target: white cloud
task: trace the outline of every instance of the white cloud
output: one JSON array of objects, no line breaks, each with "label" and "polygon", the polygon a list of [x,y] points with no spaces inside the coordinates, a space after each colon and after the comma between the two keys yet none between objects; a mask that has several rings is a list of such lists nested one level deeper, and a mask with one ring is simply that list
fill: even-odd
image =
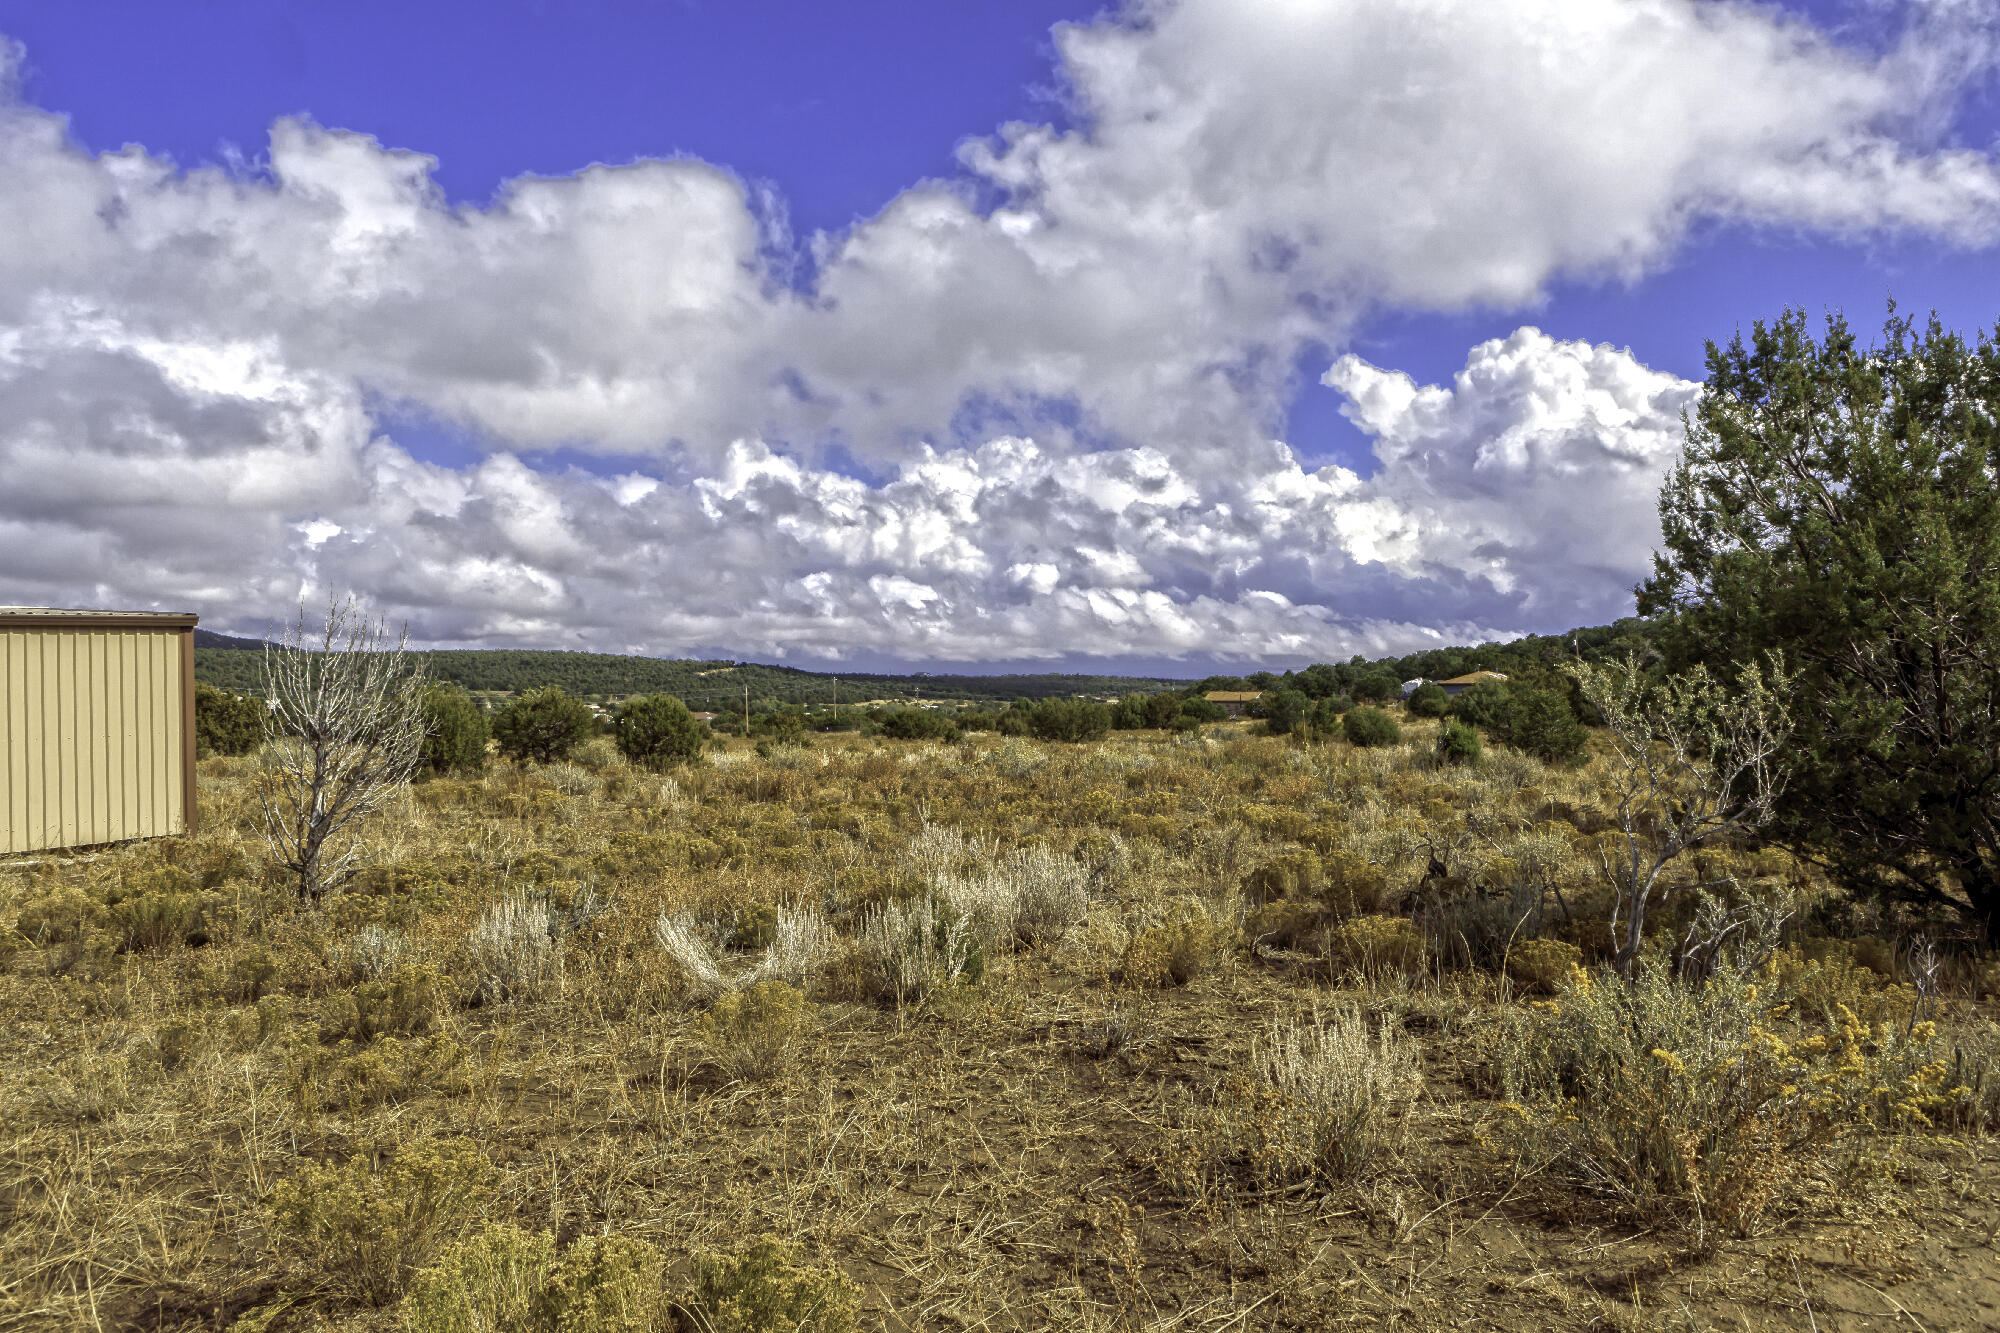
[{"label": "white cloud", "polygon": [[[1889,231],[1987,245],[2000,225],[1995,159],[1949,142],[1954,99],[1993,69],[1991,8],[1950,0],[1903,8],[1902,34],[1863,50],[1767,6],[1723,0],[1141,0],[1057,35],[1075,126],[1015,125],[963,145],[964,178],[917,184],[848,232],[810,238],[810,287],[788,286],[780,211],[723,168],[682,158],[515,180],[481,207],[445,200],[428,157],[304,120],[280,120],[257,167],[183,169],[138,147],[92,156],[53,114],[21,102],[0,53],[0,577],[16,600],[199,601],[245,617],[277,615],[305,588],[356,587],[433,638],[966,659],[1076,654],[1331,655],[1599,619],[1622,612],[1654,536],[1651,498],[1692,388],[1613,351],[1522,332],[1476,349],[1452,386],[1426,386],[1346,356],[1326,376],[1377,445],[1376,474],[1304,469],[1272,435],[1301,347],[1338,344],[1371,309],[1529,304],[1557,276],[1637,274],[1667,264],[1689,225],[1711,218],[1851,237]],[[492,454],[461,469],[414,460],[378,423],[382,401],[469,427]],[[649,461],[610,480],[528,466],[522,452],[555,445]],[[824,442],[837,440],[878,482],[831,470]]]}]

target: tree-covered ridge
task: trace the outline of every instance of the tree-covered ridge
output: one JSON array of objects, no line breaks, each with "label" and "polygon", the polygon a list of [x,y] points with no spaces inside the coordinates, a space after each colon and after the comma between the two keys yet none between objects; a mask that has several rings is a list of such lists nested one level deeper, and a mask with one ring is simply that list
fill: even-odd
[{"label": "tree-covered ridge", "polygon": [[[550,650],[457,650],[416,652],[434,678],[476,692],[516,693],[553,684],[581,698],[615,698],[652,692],[673,695],[697,710],[720,711],[742,707],[746,686],[753,703],[824,704],[892,700],[992,702],[1074,696],[1109,697],[1184,689],[1194,682],[1170,678],[1056,673],[991,675],[854,673],[838,674],[723,660],[668,659]],[[1312,697],[1367,696],[1364,679],[1445,679],[1479,670],[1492,670],[1567,689],[1555,667],[1575,653],[1589,662],[1634,653],[1643,660],[1652,657],[1649,623],[1631,617],[1607,626],[1580,628],[1558,635],[1531,636],[1504,643],[1435,649],[1401,656],[1312,666],[1299,671],[1251,673],[1248,677],[1211,677],[1200,683],[1209,689],[1298,687]],[[251,693],[262,690],[262,658],[259,652],[200,646],[195,651],[197,680],[223,689]]]},{"label": "tree-covered ridge", "polygon": [[[611,698],[654,693],[673,695],[699,710],[723,711],[742,706],[746,688],[753,703],[773,701],[789,704],[852,704],[875,700],[956,700],[984,702],[1077,695],[1109,696],[1176,689],[1187,683],[1164,678],[1062,674],[980,676],[859,673],[853,675],[813,672],[773,665],[540,650],[435,650],[414,654],[434,678],[476,692],[516,693],[553,684],[578,697]],[[195,655],[198,681],[240,693],[262,690],[262,653],[198,646]]]}]

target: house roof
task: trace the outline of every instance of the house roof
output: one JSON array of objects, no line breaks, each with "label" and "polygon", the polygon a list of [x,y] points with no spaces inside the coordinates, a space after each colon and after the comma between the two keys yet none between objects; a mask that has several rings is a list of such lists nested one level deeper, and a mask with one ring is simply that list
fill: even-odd
[{"label": "house roof", "polygon": [[1508,679],[1506,674],[1492,671],[1480,670],[1457,677],[1436,682],[1441,685],[1474,685],[1498,681],[1504,681]]},{"label": "house roof", "polygon": [[1261,698],[1261,691],[1209,691],[1203,696],[1209,701],[1219,703],[1228,703],[1232,702],[1247,703]]},{"label": "house roof", "polygon": [[192,613],[162,612],[139,612],[18,606],[0,606],[0,629],[192,629],[199,617]]}]

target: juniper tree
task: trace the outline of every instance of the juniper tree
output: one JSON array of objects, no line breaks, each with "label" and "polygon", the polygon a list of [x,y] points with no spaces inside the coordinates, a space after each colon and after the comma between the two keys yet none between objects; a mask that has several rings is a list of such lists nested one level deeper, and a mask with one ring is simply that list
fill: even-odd
[{"label": "juniper tree", "polygon": [[1774,809],[1769,834],[1863,892],[1959,911],[1991,943],[2000,945],[2000,342],[1983,335],[1971,345],[1932,320],[1921,329],[1891,309],[1881,346],[1864,349],[1838,316],[1816,340],[1800,311],[1708,351],[1707,387],[1687,425],[1686,452],[1661,495],[1664,547],[1640,596],[1641,613],[1665,617],[1667,656],[1676,663],[1749,661],[1779,648],[1798,669],[1790,784]]}]

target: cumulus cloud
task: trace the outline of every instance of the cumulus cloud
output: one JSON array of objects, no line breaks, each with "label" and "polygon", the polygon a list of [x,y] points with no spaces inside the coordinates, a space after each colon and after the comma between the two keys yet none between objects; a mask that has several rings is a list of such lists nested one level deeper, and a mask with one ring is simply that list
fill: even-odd
[{"label": "cumulus cloud", "polygon": [[[1904,8],[1901,32],[1862,49],[1767,6],[1725,0],[1140,0],[1056,35],[1071,125],[1016,124],[962,145],[962,176],[916,184],[850,230],[793,244],[776,209],[724,167],[678,158],[514,180],[483,204],[451,203],[433,182],[431,157],[301,119],[279,120],[258,163],[185,169],[138,146],[92,155],[57,115],[21,101],[0,52],[0,574],[18,600],[196,603],[244,626],[309,590],[355,587],[435,640],[1011,660],[1060,655],[1312,657],[1578,623],[1621,613],[1653,538],[1652,493],[1678,442],[1678,411],[1694,390],[1615,351],[1522,332],[1476,349],[1452,386],[1430,386],[1344,356],[1324,379],[1378,446],[1374,473],[1305,469],[1273,435],[1301,347],[1339,344],[1372,309],[1527,304],[1556,276],[1633,276],[1668,262],[1689,225],[1706,218],[1851,236],[1891,230],[1982,246],[2000,226],[1995,159],[1949,142],[1954,100],[1993,68],[1988,7],[1940,0]],[[459,425],[489,456],[457,469],[420,461],[382,428],[384,402]],[[551,445],[642,461],[617,478],[533,467],[522,458]],[[830,458],[860,459],[872,481],[835,470]]]}]

